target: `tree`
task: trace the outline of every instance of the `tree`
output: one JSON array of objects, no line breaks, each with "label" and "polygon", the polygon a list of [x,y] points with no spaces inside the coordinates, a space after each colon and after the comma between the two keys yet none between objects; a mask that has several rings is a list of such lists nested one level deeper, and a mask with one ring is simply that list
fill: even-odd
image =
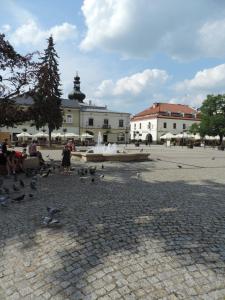
[{"label": "tree", "polygon": [[28,90],[34,84],[35,78],[36,63],[32,60],[34,53],[23,56],[17,53],[9,42],[5,38],[5,34],[0,34],[0,127],[9,126],[14,126],[16,124],[22,123],[29,120],[31,116],[30,115],[29,111],[25,111],[18,106],[12,98],[18,96]]},{"label": "tree", "polygon": [[58,64],[57,60],[58,56],[54,47],[54,43],[51,35],[48,40],[48,46],[45,50],[44,54],[39,65],[39,69],[37,74],[38,78],[38,81],[33,94],[34,103],[32,107],[32,112],[35,124],[38,129],[46,125],[48,127],[49,141],[51,147],[51,134],[54,129],[58,129],[62,124],[63,119],[62,115],[61,106],[61,101],[60,78],[58,68]]},{"label": "tree", "polygon": [[199,128],[200,135],[203,136],[206,134],[214,136],[219,135],[220,139],[220,144],[222,144],[223,139],[225,132],[225,95],[218,94],[220,95],[207,95],[207,99],[205,100],[204,101],[200,109],[201,111],[201,120]]}]

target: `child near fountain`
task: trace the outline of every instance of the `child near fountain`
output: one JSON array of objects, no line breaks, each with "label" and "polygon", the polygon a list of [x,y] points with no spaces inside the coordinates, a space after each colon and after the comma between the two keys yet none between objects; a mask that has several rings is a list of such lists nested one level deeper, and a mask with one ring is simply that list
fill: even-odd
[{"label": "child near fountain", "polygon": [[67,145],[65,145],[65,146],[62,153],[62,166],[64,169],[64,174],[67,174],[68,175],[70,170],[71,160],[71,151],[69,146]]}]

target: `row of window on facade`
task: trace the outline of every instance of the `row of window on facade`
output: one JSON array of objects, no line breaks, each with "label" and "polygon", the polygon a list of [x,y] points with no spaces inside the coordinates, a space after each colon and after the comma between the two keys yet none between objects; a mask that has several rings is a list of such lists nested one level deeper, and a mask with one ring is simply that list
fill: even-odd
[{"label": "row of window on facade", "polygon": [[[93,118],[89,118],[88,121],[88,126],[94,126],[94,120]],[[124,120],[120,119],[118,123],[118,127],[124,127]],[[103,122],[103,126],[109,126],[109,121],[108,119],[104,119]]]},{"label": "row of window on facade", "polygon": [[[147,129],[152,129],[154,128],[153,124],[150,123],[152,122],[148,122],[147,127]],[[165,121],[163,124],[163,128],[167,129],[165,128],[167,128],[167,124]],[[177,128],[177,124],[175,123],[173,123],[173,129],[176,129]],[[139,123],[139,129],[142,129],[142,123]],[[134,130],[135,130],[137,129],[136,122],[134,125]],[[183,129],[186,129],[186,124],[183,124]]]},{"label": "row of window on facade", "polygon": [[[73,123],[73,119],[72,115],[67,114],[66,117],[67,118],[63,121],[66,123]],[[94,126],[94,120],[93,118],[89,118],[88,121],[87,125],[90,126]],[[123,128],[124,126],[124,120],[120,119],[118,123],[118,127]],[[109,125],[109,121],[108,119],[104,119],[103,122],[103,126],[108,127]]]}]

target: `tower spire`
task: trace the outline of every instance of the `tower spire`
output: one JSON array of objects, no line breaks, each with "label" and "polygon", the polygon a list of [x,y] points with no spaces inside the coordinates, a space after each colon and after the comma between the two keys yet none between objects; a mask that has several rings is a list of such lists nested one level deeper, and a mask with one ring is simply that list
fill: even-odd
[{"label": "tower spire", "polygon": [[73,92],[68,95],[69,99],[73,100],[77,100],[82,103],[83,103],[84,98],[85,100],[86,95],[80,91],[80,78],[78,74],[78,71],[76,71],[76,76],[74,78],[74,88]]}]

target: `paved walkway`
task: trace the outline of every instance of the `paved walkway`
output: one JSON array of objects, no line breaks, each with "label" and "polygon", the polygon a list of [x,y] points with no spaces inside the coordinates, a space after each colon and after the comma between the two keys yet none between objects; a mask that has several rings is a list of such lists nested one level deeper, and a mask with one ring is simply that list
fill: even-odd
[{"label": "paved walkway", "polygon": [[[209,149],[166,148],[153,145],[150,149],[152,161],[140,163],[104,163],[104,169],[98,164],[98,177],[93,184],[90,177],[80,181],[76,171],[70,176],[55,173],[46,178],[38,178],[38,189],[33,198],[26,197],[21,203],[11,203],[9,208],[0,208],[0,300],[24,299],[23,300],[64,299],[104,300],[121,299],[225,299],[225,152]],[[41,224],[47,205],[61,207],[61,226],[46,227]],[[22,177],[27,187],[19,192],[29,194],[30,179]],[[50,152],[52,157],[59,158],[61,152]],[[12,181],[8,179],[3,184],[11,189]],[[75,166],[82,165],[75,161]],[[105,178],[98,178],[103,173]],[[14,198],[17,193],[11,193]]]}]

